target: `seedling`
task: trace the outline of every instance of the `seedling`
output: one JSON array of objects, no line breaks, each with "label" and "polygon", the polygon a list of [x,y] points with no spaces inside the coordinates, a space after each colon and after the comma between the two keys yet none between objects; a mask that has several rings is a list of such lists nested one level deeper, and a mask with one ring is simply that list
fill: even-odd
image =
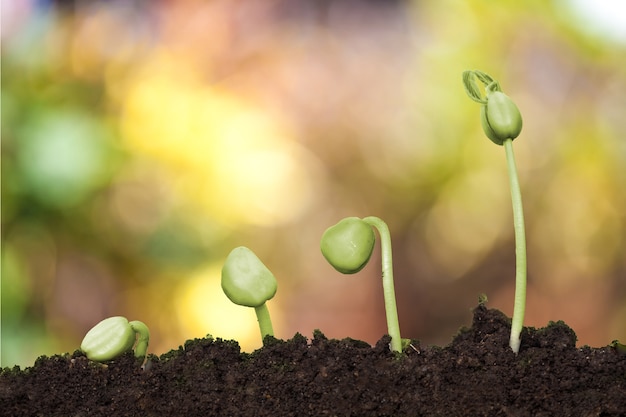
[{"label": "seedling", "polygon": [[267,336],[273,336],[274,332],[266,302],[274,296],[277,290],[277,283],[273,274],[250,249],[242,246],[232,250],[228,256],[222,269],[221,282],[222,289],[228,298],[235,304],[254,308],[258,321],[262,340]]},{"label": "seedling", "polygon": [[[526,277],[527,271],[525,230],[521,194],[512,145],[512,141],[520,134],[522,127],[522,118],[519,110],[513,101],[503,93],[498,82],[486,73],[476,70],[463,72],[463,81],[466,92],[471,99],[481,104],[481,122],[483,130],[487,137],[497,145],[503,145],[505,150],[512,201],[515,238],[516,264],[516,281],[514,307],[510,340],[510,347],[517,354],[520,346],[520,336],[523,325],[526,299]],[[485,85],[485,93],[484,97],[476,82],[476,78]]]},{"label": "seedling", "polygon": [[134,353],[136,358],[145,358],[149,341],[149,329],[142,321],[135,321],[129,322],[126,318],[119,316],[104,319],[87,332],[81,344],[80,349],[89,359],[100,362],[109,361],[130,350],[134,347]]},{"label": "seedling", "polygon": [[622,344],[617,340],[613,340],[611,344],[609,345],[616,351],[622,354],[626,354],[626,345]]},{"label": "seedling", "polygon": [[376,228],[380,234],[382,255],[382,270],[383,290],[387,320],[388,332],[391,337],[391,351],[402,352],[402,340],[400,334],[398,315],[396,305],[393,276],[391,241],[389,230],[385,222],[377,217],[370,216],[362,219],[355,217],[345,218],[326,230],[321,239],[321,251],[326,260],[338,271],[345,274],[353,274],[361,270],[368,262],[373,251],[375,240],[375,235],[372,227]]}]

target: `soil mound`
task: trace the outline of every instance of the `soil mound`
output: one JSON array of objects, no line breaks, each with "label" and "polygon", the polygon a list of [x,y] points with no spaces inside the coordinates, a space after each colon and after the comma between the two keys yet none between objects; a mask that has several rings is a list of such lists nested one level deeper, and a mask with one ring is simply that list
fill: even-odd
[{"label": "soil mound", "polygon": [[551,323],[542,329],[524,328],[519,355],[515,355],[508,346],[510,320],[499,311],[481,306],[475,308],[472,326],[461,330],[447,347],[423,346],[415,340],[400,357],[389,351],[389,336],[382,337],[375,346],[353,339],[331,340],[317,330],[310,341],[299,333],[288,341],[266,338],[264,347],[252,353],[242,353],[236,342],[217,339],[195,339],[159,357],[151,354],[144,370],[130,353],[104,365],[89,361],[81,352],[40,358],[30,368],[4,368],[0,374],[0,414],[4,416],[204,416],[562,416],[626,416],[626,353],[610,346],[600,348],[576,347],[576,334],[563,322]]}]

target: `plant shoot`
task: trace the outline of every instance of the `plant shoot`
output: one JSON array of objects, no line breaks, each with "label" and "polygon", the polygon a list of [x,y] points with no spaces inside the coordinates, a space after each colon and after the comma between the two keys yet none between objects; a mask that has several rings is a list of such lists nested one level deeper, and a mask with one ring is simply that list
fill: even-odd
[{"label": "plant shoot", "polygon": [[370,216],[362,219],[355,217],[349,217],[340,221],[326,230],[321,239],[321,251],[326,260],[338,271],[345,274],[353,274],[361,270],[368,262],[373,252],[375,237],[372,227],[377,229],[381,238],[383,291],[384,295],[388,332],[391,337],[391,351],[402,352],[402,341],[400,333],[394,286],[393,275],[391,240],[389,230],[385,222],[377,217]]},{"label": "plant shoot", "polygon": [[[489,139],[498,145],[504,146],[507,164],[507,168],[511,192],[515,237],[516,265],[516,277],[515,296],[510,341],[510,347],[514,352],[518,353],[521,341],[520,336],[523,326],[526,301],[527,262],[526,257],[526,243],[523,210],[520,187],[512,145],[512,141],[520,134],[522,127],[522,119],[520,111],[512,100],[503,93],[497,81],[487,74],[478,70],[471,71],[463,71],[463,81],[466,92],[471,99],[481,104],[481,123],[484,132]],[[484,84],[485,93],[484,97],[478,86],[476,79]]]},{"label": "plant shoot", "polygon": [[258,321],[262,338],[274,335],[273,328],[266,302],[274,296],[277,290],[277,281],[272,273],[250,249],[242,246],[233,249],[227,258],[222,268],[221,283],[222,288],[227,297],[235,304],[254,308]]}]

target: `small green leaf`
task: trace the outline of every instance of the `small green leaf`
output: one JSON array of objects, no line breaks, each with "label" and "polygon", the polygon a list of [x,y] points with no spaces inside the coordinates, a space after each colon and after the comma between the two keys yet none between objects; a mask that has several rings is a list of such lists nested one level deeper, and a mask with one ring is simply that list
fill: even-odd
[{"label": "small green leaf", "polygon": [[478,301],[479,305],[484,305],[488,302],[488,298],[486,294],[485,293],[481,293],[478,297]]},{"label": "small green leaf", "polygon": [[[497,83],[491,76],[484,72],[479,70],[472,70],[474,71],[469,71],[473,73],[474,73],[477,78],[485,85],[487,86],[495,82],[497,86]],[[500,91],[498,85],[497,90],[498,91]]]},{"label": "small green leaf", "polygon": [[462,75],[464,87],[467,94],[471,99],[479,103],[483,104],[487,103],[481,92],[475,80],[475,75],[473,71],[465,70]]},{"label": "small green leaf", "polygon": [[251,250],[243,246],[233,249],[227,258],[222,269],[221,285],[224,292],[231,301],[236,304],[249,307],[259,307],[274,296],[277,290],[277,282],[274,276],[271,272]]},{"label": "small green leaf", "polygon": [[362,220],[356,217],[348,217],[327,229],[324,233],[321,240],[321,250],[323,255],[326,259],[336,270],[345,274],[352,274],[361,270],[368,262],[372,254],[375,241],[375,235],[371,226]]}]

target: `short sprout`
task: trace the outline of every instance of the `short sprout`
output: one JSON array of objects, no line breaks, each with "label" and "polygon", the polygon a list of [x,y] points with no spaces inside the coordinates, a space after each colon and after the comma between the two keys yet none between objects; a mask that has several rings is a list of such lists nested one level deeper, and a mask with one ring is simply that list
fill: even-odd
[{"label": "short sprout", "polygon": [[234,249],[230,252],[222,268],[221,283],[222,288],[227,297],[235,304],[254,308],[259,324],[262,340],[267,336],[274,336],[273,329],[266,301],[274,297],[277,290],[277,281],[271,272],[251,250],[242,246]]},{"label": "short sprout", "polygon": [[100,362],[109,361],[130,350],[134,347],[134,353],[137,358],[145,358],[149,341],[149,329],[143,322],[137,321],[129,322],[126,318],[119,316],[104,319],[87,332],[80,346],[80,350],[84,352],[89,359]]}]

